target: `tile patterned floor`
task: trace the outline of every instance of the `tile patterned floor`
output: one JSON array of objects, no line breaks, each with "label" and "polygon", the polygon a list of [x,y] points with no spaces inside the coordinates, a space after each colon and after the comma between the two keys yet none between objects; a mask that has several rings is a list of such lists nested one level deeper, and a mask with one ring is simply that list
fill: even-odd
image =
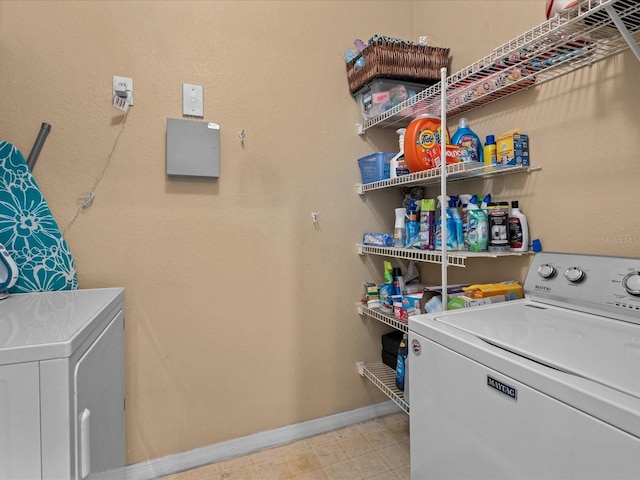
[{"label": "tile patterned floor", "polygon": [[378,418],[281,446],[271,448],[249,455],[216,463],[180,473],[162,477],[163,480],[410,480],[409,433],[409,417],[403,412]]}]

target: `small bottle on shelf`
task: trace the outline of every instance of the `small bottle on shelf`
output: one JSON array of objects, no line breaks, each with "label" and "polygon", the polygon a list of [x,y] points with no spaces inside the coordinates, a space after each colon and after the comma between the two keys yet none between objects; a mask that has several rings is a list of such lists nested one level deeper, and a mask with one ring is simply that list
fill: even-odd
[{"label": "small bottle on shelf", "polygon": [[519,205],[518,201],[511,201],[511,207],[508,218],[509,234],[510,250],[514,252],[524,252],[528,251],[529,238],[528,225],[526,217],[519,209]]},{"label": "small bottle on shelf", "polygon": [[396,386],[399,390],[404,391],[405,385],[405,379],[407,362],[408,350],[407,346],[408,342],[408,336],[405,332],[401,341],[398,351],[396,370],[396,378],[395,380]]}]

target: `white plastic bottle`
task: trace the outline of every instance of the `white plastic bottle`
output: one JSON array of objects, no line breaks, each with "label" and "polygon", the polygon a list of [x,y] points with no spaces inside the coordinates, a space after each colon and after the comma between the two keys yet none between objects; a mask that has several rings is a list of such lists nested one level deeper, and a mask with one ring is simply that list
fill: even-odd
[{"label": "white plastic bottle", "polygon": [[460,215],[462,219],[463,231],[463,250],[467,250],[468,244],[467,238],[468,234],[467,216],[466,211],[467,213],[467,207],[469,202],[474,195],[468,194],[460,194],[459,197],[460,211]]},{"label": "white plastic bottle", "polygon": [[398,176],[397,172],[399,168],[403,168],[405,164],[404,159],[404,137],[406,130],[405,128],[401,128],[395,131],[399,136],[399,151],[390,161],[390,178],[395,178]]},{"label": "white plastic bottle", "polygon": [[526,217],[519,209],[518,201],[511,201],[511,207],[508,218],[509,234],[510,250],[516,252],[523,252],[528,251],[529,237],[528,225]]},{"label": "white plastic bottle", "polygon": [[394,247],[402,248],[405,246],[406,234],[406,224],[405,226],[406,208],[395,208],[395,215],[394,242]]}]

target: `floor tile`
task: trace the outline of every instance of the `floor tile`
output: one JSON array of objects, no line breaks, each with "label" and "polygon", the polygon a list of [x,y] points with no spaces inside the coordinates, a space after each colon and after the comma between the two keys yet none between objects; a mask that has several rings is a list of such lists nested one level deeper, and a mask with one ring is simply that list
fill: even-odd
[{"label": "floor tile", "polygon": [[253,454],[231,459],[183,472],[163,477],[162,480],[410,480],[409,431],[409,422],[407,414],[401,413],[384,416],[280,446],[262,450]]}]

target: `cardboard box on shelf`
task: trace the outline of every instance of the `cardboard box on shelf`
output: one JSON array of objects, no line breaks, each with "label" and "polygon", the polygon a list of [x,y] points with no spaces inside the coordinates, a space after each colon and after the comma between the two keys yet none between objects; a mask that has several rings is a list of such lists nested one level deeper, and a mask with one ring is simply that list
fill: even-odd
[{"label": "cardboard box on shelf", "polygon": [[497,140],[497,165],[510,165],[527,167],[530,166],[529,143],[529,137],[525,134],[521,134],[517,129],[501,134]]},{"label": "cardboard box on shelf", "polygon": [[466,297],[474,299],[478,299],[496,296],[504,296],[506,300],[520,299],[524,297],[523,288],[518,282],[512,281],[506,281],[506,282],[486,284],[477,284],[466,287],[463,290]]}]

